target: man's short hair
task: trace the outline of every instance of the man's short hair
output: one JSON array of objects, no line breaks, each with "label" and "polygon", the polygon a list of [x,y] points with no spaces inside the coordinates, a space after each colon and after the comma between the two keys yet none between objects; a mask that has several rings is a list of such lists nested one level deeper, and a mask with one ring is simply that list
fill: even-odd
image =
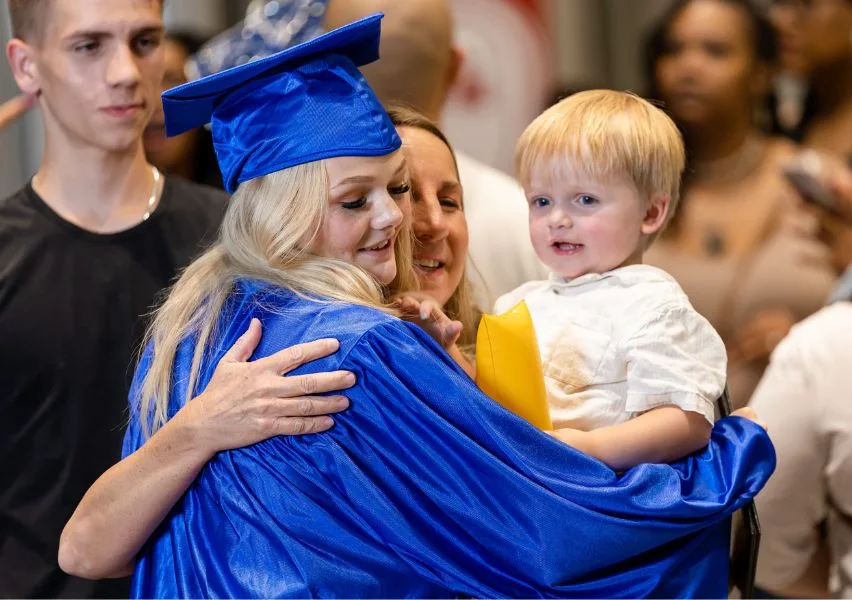
[{"label": "man's short hair", "polygon": [[13,37],[29,42],[40,42],[43,38],[46,12],[50,7],[51,0],[9,0],[8,5],[12,28]]},{"label": "man's short hair", "polygon": [[[47,14],[51,7],[52,0],[8,0],[8,7],[11,21],[13,37],[35,44],[43,42],[47,20]],[[161,7],[166,0],[159,0]]]}]

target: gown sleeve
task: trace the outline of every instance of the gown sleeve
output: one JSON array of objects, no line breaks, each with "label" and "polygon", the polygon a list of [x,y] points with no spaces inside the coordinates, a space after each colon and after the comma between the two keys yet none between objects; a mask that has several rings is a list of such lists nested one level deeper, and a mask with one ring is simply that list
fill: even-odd
[{"label": "gown sleeve", "polygon": [[759,491],[775,466],[772,446],[762,428],[736,417],[717,424],[707,450],[671,465],[640,465],[621,475],[545,434],[490,400],[420,329],[397,321],[372,327],[350,346],[339,367],[355,371],[359,384],[347,393],[352,404],[328,433],[298,437],[278,437],[247,448],[222,453],[208,465],[154,540],[137,568],[133,593],[138,596],[178,596],[521,597],[726,597],[729,516]]}]

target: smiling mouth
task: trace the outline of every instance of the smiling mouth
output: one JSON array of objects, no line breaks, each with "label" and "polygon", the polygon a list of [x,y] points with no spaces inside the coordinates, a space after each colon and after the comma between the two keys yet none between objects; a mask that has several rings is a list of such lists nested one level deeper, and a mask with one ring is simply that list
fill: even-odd
[{"label": "smiling mouth", "polygon": [[370,252],[381,251],[386,249],[391,245],[391,241],[392,240],[388,239],[376,245],[364,248],[360,251]]},{"label": "smiling mouth", "polygon": [[441,269],[445,267],[445,263],[437,260],[427,259],[414,259],[414,266],[425,271],[429,272],[433,272]]},{"label": "smiling mouth", "polygon": [[550,245],[557,253],[564,254],[572,254],[577,252],[581,250],[584,246],[583,244],[577,244],[565,242],[555,242]]}]

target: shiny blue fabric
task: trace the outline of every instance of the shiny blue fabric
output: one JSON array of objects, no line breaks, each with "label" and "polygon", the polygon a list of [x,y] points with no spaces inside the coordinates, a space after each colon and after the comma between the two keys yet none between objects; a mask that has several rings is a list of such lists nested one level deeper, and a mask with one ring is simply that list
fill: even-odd
[{"label": "shiny blue fabric", "polygon": [[162,95],[167,135],[173,136],[210,122],[214,146],[226,190],[233,193],[240,183],[296,165],[338,156],[384,156],[398,149],[402,144],[389,117],[357,67],[378,59],[381,13],[352,23],[307,42],[259,60],[223,71],[169,90]]},{"label": "shiny blue fabric", "polygon": [[[241,282],[225,306],[218,339],[206,353],[198,392],[204,388],[223,353],[257,316],[263,323],[264,335],[255,359],[293,344],[324,337],[338,337],[342,346],[335,355],[306,366],[300,372],[346,369],[356,372],[358,383],[348,394],[352,405],[327,433],[297,437],[278,437],[246,448],[220,453],[205,468],[143,550],[134,575],[133,597],[666,597],[670,598],[727,597],[729,515],[759,492],[775,466],[774,450],[765,432],[749,421],[729,417],[716,425],[707,450],[671,465],[641,465],[619,476],[603,464],[542,433],[483,395],[453,361],[417,327],[371,309],[336,303],[316,303],[261,283]],[[136,394],[150,359],[150,347],[140,361],[131,395],[131,424],[125,440],[125,456],[142,445]],[[170,414],[182,406],[193,348],[185,341],[176,360]]]},{"label": "shiny blue fabric", "polygon": [[253,2],[249,4],[245,19],[203,44],[198,53],[189,60],[187,70],[191,79],[196,79],[261,58],[311,39],[323,33],[322,22],[328,0],[272,0],[265,2]]}]

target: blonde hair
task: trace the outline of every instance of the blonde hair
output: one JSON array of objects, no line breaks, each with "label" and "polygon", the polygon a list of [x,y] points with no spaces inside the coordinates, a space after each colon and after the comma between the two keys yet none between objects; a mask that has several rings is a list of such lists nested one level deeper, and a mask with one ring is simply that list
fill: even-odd
[{"label": "blonde hair", "polygon": [[[459,284],[443,307],[445,314],[451,319],[460,321],[463,326],[462,332],[457,344],[459,348],[464,354],[472,357],[475,353],[475,345],[478,327],[482,314],[473,300],[473,295],[468,274],[468,262],[466,259],[461,279]],[[406,107],[397,105],[388,107],[387,111],[393,123],[397,128],[406,127],[419,129],[433,135],[446,145],[450,153],[456,173],[456,177],[460,178],[456,156],[454,151],[447,137],[435,122],[416,110]]]},{"label": "blonde hair", "polygon": [[655,194],[666,194],[671,198],[664,226],[648,240],[648,245],[656,239],[674,215],[679,201],[681,180],[686,161],[683,139],[675,123],[660,109],[634,94],[610,90],[592,90],[573,94],[543,112],[526,128],[516,146],[515,163],[518,176],[524,187],[528,187],[533,173],[546,169],[555,177],[564,176],[565,168],[578,169],[585,175],[596,180],[626,177],[646,199]]},{"label": "blonde hair", "polygon": [[383,289],[368,273],[356,266],[336,259],[313,255],[306,250],[319,233],[328,215],[329,182],[324,162],[318,161],[288,168],[241,184],[229,202],[221,227],[218,241],[184,271],[158,310],[146,334],[143,348],[153,343],[153,358],[141,386],[140,417],[144,434],[151,435],[166,423],[176,353],[183,340],[194,338],[194,351],[185,400],[189,401],[194,394],[205,349],[215,338],[219,315],[237,280],[243,278],[262,280],[285,288],[316,301],[338,301],[374,307],[391,312],[384,299],[398,289],[417,289],[412,267],[412,244],[408,219],[396,241],[397,276],[387,289]]}]

